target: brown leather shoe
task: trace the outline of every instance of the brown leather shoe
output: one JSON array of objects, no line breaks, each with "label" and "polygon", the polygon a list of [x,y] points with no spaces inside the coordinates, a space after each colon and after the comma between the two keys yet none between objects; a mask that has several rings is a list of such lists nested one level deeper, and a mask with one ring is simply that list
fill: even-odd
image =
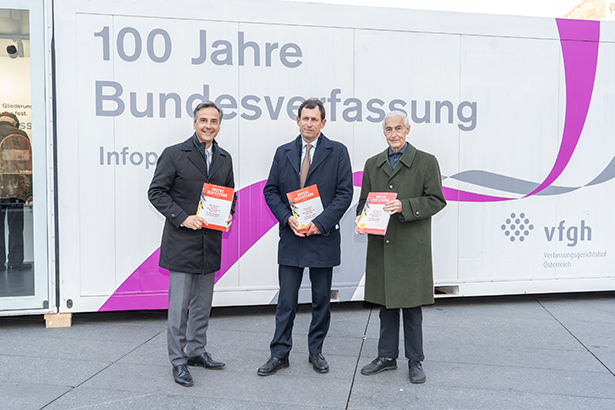
[{"label": "brown leather shoe", "polygon": [[197,366],[209,369],[213,369],[216,370],[221,369],[225,367],[225,363],[221,362],[214,361],[211,357],[209,353],[206,352],[198,356],[190,357],[187,360],[187,364],[190,366]]},{"label": "brown leather shoe", "polygon": [[275,357],[271,357],[265,364],[258,369],[257,374],[260,376],[268,376],[276,373],[280,369],[289,367],[289,359],[282,359]]}]

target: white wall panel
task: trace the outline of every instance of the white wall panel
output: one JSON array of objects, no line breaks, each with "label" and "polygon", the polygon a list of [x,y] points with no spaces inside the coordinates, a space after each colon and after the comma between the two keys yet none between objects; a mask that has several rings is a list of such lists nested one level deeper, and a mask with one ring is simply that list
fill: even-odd
[{"label": "white wall panel", "polygon": [[[548,191],[523,199],[549,175],[559,154],[567,111],[566,72],[557,20],[292,3],[231,1],[222,3],[186,1],[173,9],[161,1],[103,4],[58,0],[56,10],[58,73],[58,142],[60,194],[60,252],[63,298],[75,299],[75,311],[97,310],[139,273],[143,263],[156,270],[151,254],[159,248],[163,219],[147,200],[146,192],[154,170],[151,161],[167,146],[183,141],[192,134],[192,121],[185,108],[188,97],[200,94],[224,104],[226,115],[217,141],[233,155],[237,188],[257,211],[253,220],[236,216],[232,238],[243,245],[225,244],[232,265],[217,283],[215,304],[265,304],[275,300],[277,289],[277,226],[256,223],[269,217],[258,190],[247,191],[266,179],[275,148],[299,135],[296,121],[288,115],[288,102],[295,96],[324,98],[328,120],[323,133],[349,147],[354,172],[362,171],[365,160],[386,148],[379,117],[393,105],[408,112],[413,123],[408,141],[438,157],[450,205],[433,219],[434,267],[436,286],[457,286],[460,294],[480,294],[528,291],[561,291],[563,285],[548,287],[549,281],[570,280],[570,289],[588,289],[573,282],[590,276],[601,289],[611,276],[608,248],[613,241],[613,220],[608,209],[609,172],[592,186],[584,186],[603,171],[615,155],[613,107],[613,24],[603,22],[599,54],[595,86],[587,120],[572,157],[553,185],[578,190]],[[342,220],[342,266],[335,268],[334,283],[344,301],[361,293],[366,240],[353,234],[354,204]],[[510,226],[521,212],[529,220],[519,236]],[[171,100],[161,110],[160,95],[173,95],[182,103],[178,115]],[[158,283],[149,292],[164,296],[164,278],[156,272]],[[105,26],[109,37],[108,60],[103,50]],[[103,96],[96,94],[96,83],[106,81]],[[117,153],[119,164],[108,162],[107,153]],[[134,38],[141,39],[141,53],[136,53]],[[125,110],[113,114],[119,100]],[[281,57],[283,48],[297,55]],[[122,96],[110,96],[122,86]],[[511,199],[498,202],[487,196]]]}]

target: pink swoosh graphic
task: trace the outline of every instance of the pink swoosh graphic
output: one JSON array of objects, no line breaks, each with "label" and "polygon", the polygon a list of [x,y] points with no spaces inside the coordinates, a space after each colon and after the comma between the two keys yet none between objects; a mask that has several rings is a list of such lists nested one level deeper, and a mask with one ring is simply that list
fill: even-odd
[{"label": "pink swoosh graphic", "polygon": [[533,191],[526,196],[531,196],[543,190],[554,182],[561,174],[567,166],[576,147],[585,123],[593,91],[597,64],[600,32],[600,21],[591,21],[556,19],[560,36],[564,65],[566,88],[566,107],[564,128],[561,145],[554,166],[544,181]]},{"label": "pink swoosh graphic", "polygon": [[[560,37],[564,66],[566,89],[566,108],[563,134],[558,154],[550,172],[543,182],[535,189],[523,198],[535,195],[551,185],[562,173],[568,164],[576,148],[582,132],[590,105],[595,79],[599,47],[600,27],[600,21],[591,21],[556,19]],[[445,187],[443,191],[447,200],[463,202],[493,202],[513,200],[517,198],[509,198],[489,196]]]},{"label": "pink swoosh graphic", "polygon": [[[267,207],[262,191],[266,181],[260,181],[238,191],[237,212],[229,232],[223,234],[221,269],[215,273],[216,282],[261,238],[274,226],[278,223]],[[158,267],[160,249],[157,249],[123,282],[98,311],[136,310],[147,309],[168,309],[168,270]]]}]

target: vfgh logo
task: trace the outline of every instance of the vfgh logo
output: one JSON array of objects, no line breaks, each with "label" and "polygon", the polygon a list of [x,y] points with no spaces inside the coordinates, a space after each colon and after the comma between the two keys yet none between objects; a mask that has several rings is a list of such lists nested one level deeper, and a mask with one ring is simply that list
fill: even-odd
[{"label": "vfgh logo", "polygon": [[[544,226],[545,237],[548,242],[557,241],[562,242],[567,241],[567,247],[575,247],[580,241],[592,241],[592,228],[586,224],[586,220],[581,220],[579,226],[566,226],[566,221],[562,220],[555,226]],[[534,230],[534,226],[528,217],[523,213],[517,214],[512,212],[510,215],[500,227],[506,237],[512,242],[518,241],[523,242],[529,236],[530,232]]]},{"label": "vfgh logo", "polygon": [[534,225],[530,223],[530,221],[523,212],[518,215],[515,213],[511,213],[509,218],[506,219],[505,224],[501,224],[501,228],[505,236],[509,238],[511,242],[515,242],[517,240],[523,242],[527,236],[529,236],[530,232],[534,229]]},{"label": "vfgh logo", "polygon": [[564,241],[564,230],[566,233],[565,237],[568,241],[567,246],[572,247],[576,246],[579,240],[579,232],[580,234],[580,241],[591,241],[592,233],[591,227],[585,224],[585,220],[581,220],[580,226],[571,226],[567,228],[565,226],[565,220],[561,220],[557,227],[544,227],[544,230],[547,241],[551,242],[556,237],[555,234],[556,228],[558,232],[557,240],[561,242]]}]

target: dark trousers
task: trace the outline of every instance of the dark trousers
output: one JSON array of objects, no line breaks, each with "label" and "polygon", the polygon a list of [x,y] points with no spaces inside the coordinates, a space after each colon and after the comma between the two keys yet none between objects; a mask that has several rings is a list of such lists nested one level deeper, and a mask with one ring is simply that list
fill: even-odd
[{"label": "dark trousers", "polygon": [[9,231],[8,266],[22,265],[24,257],[24,246],[23,235],[24,219],[23,206],[24,202],[15,198],[6,198],[1,199],[0,214],[0,246],[2,257],[0,264],[4,264],[7,260],[7,253],[5,241],[5,216]]},{"label": "dark trousers", "polygon": [[[288,358],[292,345],[292,330],[297,308],[299,290],[302,279],[304,268],[291,266],[279,265],[279,282],[280,288],[276,314],[276,329],[270,345],[271,356],[284,359]],[[329,268],[309,268],[312,296],[312,317],[308,337],[309,354],[317,354],[321,352],[324,339],[328,331],[330,323],[330,297],[332,282],[332,275],[333,267]]]},{"label": "dark trousers", "polygon": [[[423,347],[422,326],[422,308],[419,306],[412,308],[403,308],[403,323],[404,337],[405,357],[410,360],[415,361],[424,361]],[[400,309],[387,309],[383,306],[380,307],[380,336],[378,346],[378,357],[397,358],[399,354],[399,338],[400,316]]]}]

